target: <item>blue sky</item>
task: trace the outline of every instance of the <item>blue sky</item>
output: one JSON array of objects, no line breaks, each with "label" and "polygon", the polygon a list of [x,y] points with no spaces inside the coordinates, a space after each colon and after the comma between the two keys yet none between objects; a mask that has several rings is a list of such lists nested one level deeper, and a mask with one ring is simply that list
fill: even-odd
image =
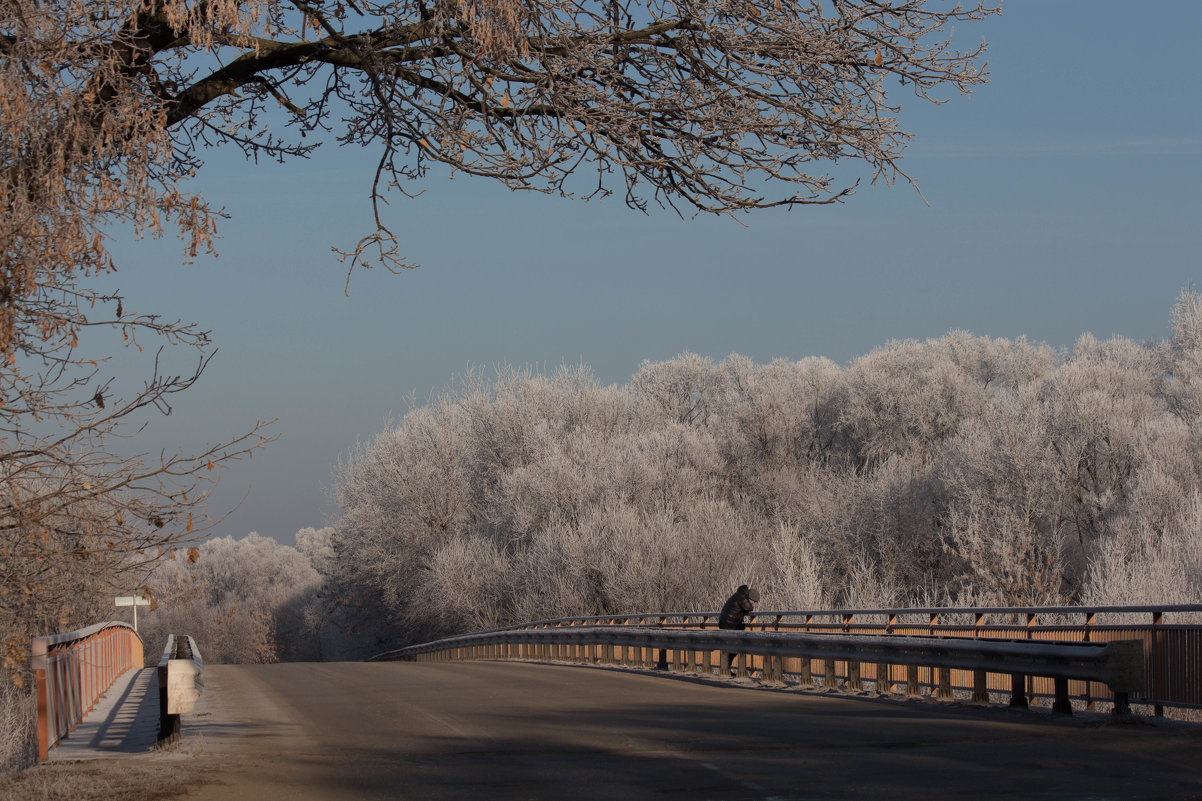
[{"label": "blue sky", "polygon": [[1084,332],[1142,340],[1166,337],[1170,308],[1183,286],[1202,284],[1202,97],[1197,60],[1202,3],[1092,0],[1005,0],[1003,16],[957,30],[958,41],[989,40],[990,83],[937,108],[901,95],[903,124],[916,135],[902,162],[930,204],[907,185],[863,187],[844,205],[767,211],[740,218],[680,219],[669,211],[643,216],[614,199],[587,203],[507,190],[477,179],[433,180],[419,199],[394,198],[389,218],[419,269],[400,275],[359,271],[344,295],[345,273],[328,246],[348,246],[370,229],[368,197],[374,156],[327,146],[305,163],[247,165],[236,153],[213,153],[197,187],[233,216],[222,228],[221,257],[183,266],[177,242],[115,242],[128,307],[193,320],[212,330],[219,351],[201,382],[150,433],[169,447],[202,443],[248,428],[259,418],[277,418],[278,442],[225,472],[214,511],[248,497],[213,533],[241,536],[252,530],[290,544],[299,527],[327,525],[338,512],[326,493],[339,458],[467,369],[506,363],[543,369],[584,362],[606,383],[624,384],[644,359],[661,360],[689,350],[718,360],[737,352],[758,361],[823,355],[843,364],[892,339],[939,337],[953,328],[1068,347]]}]

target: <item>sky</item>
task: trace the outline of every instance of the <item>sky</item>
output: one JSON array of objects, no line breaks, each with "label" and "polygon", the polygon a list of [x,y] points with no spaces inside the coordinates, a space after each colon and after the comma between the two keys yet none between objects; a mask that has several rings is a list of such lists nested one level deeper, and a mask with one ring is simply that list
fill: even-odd
[{"label": "sky", "polygon": [[376,154],[325,146],[307,162],[247,164],[237,153],[214,152],[191,187],[232,216],[221,228],[220,257],[183,265],[178,241],[113,241],[127,308],[195,321],[212,332],[218,351],[201,380],[147,431],[163,448],[190,447],[246,431],[259,419],[272,419],[277,441],[224,471],[209,514],[228,512],[211,533],[239,537],[253,531],[291,545],[298,529],[334,524],[339,510],[330,492],[337,463],[468,370],[506,364],[552,372],[561,364],[587,364],[603,384],[626,384],[644,360],[666,360],[687,351],[720,360],[735,352],[760,363],[822,355],[844,365],[893,339],[927,339],[960,329],[984,336],[1028,339],[1067,349],[1084,333],[1146,341],[1168,336],[1170,309],[1184,287],[1202,285],[1202,87],[1197,60],[1202,4],[1192,0],[1004,0],[1002,16],[957,29],[957,43],[988,40],[989,83],[938,107],[901,95],[903,127],[915,135],[901,163],[921,188],[864,184],[844,205],[761,211],[736,219],[633,212],[618,198],[587,202],[510,191],[480,179],[430,180],[418,199],[394,198],[387,217],[418,269],[395,275],[377,269],[348,276],[329,246],[349,246],[371,229],[368,197]]}]

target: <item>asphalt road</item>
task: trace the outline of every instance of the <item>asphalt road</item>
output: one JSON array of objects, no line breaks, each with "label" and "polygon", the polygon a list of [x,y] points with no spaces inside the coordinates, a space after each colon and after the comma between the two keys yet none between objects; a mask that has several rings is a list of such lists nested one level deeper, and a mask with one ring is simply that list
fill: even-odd
[{"label": "asphalt road", "polygon": [[658,799],[810,801],[820,799],[922,800],[943,799],[1008,799],[1072,801],[1202,799],[1202,726],[1111,722],[1105,715],[1053,718],[1047,713],[846,696],[713,682],[657,674],[571,666],[481,662],[475,663],[344,663],[206,667],[203,701],[183,722],[184,746],[212,764],[209,782],[188,791],[190,801],[394,799]]}]

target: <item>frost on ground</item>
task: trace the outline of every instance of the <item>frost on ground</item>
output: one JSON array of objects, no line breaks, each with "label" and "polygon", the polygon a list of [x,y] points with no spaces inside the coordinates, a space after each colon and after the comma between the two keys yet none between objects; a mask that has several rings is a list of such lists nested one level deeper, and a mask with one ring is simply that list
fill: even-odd
[{"label": "frost on ground", "polygon": [[8,801],[58,801],[65,798],[74,801],[156,801],[178,797],[190,788],[202,783],[206,774],[212,771],[211,759],[198,757],[180,752],[171,752],[146,756],[69,762],[44,763],[23,771],[0,775],[0,797]]}]

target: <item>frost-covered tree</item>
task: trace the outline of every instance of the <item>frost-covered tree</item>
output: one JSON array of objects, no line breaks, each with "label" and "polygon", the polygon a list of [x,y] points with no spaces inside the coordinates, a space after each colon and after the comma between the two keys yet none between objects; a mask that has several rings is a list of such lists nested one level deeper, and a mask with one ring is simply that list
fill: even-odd
[{"label": "frost-covered tree", "polygon": [[1154,525],[1144,521],[1126,521],[1096,548],[1083,600],[1093,604],[1180,604],[1197,603],[1202,596],[1202,494],[1196,488],[1192,495],[1177,507],[1169,519]]},{"label": "frost-covered tree", "polygon": [[758,364],[737,355],[718,362],[693,354],[642,365],[626,387],[601,387],[585,368],[566,368],[549,376],[504,367],[491,381],[476,372],[363,447],[340,470],[337,483],[343,514],[333,539],[335,573],[358,586],[396,637],[405,638],[560,615],[715,609],[735,585],[754,581],[765,591],[764,608],[828,605],[883,606],[913,600],[931,603],[1045,604],[1137,596],[1145,565],[1179,560],[1178,585],[1191,588],[1196,498],[1202,495],[1199,419],[1190,399],[1202,307],[1187,289],[1173,311],[1173,338],[1157,346],[1083,336],[1069,354],[1028,342],[951,333],[937,340],[891,343],[843,367],[819,358]]},{"label": "frost-covered tree", "polygon": [[222,536],[158,562],[149,582],[158,604],[154,612],[143,617],[148,654],[160,653],[168,633],[191,634],[196,640],[206,663],[248,663],[321,659],[322,649],[323,600],[317,596],[325,580],[312,560],[315,549],[324,547],[318,540],[329,537],[329,530],[299,532],[297,549],[253,533],[239,540]]}]

